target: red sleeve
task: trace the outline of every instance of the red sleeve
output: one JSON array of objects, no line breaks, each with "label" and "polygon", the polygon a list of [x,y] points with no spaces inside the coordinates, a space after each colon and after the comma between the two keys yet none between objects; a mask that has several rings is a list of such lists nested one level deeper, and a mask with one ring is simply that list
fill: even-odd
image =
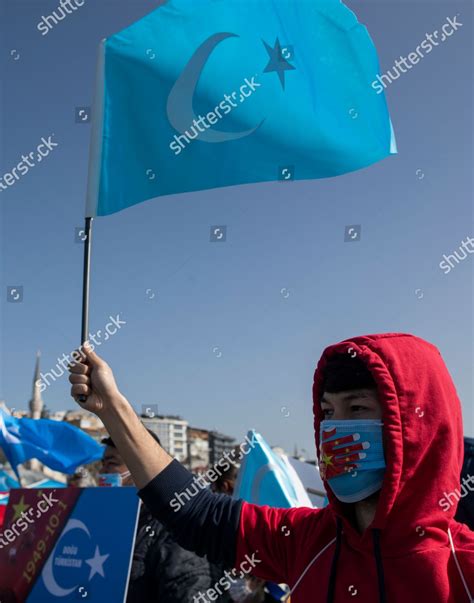
[{"label": "red sleeve", "polygon": [[[281,509],[255,505],[244,502],[242,507],[237,538],[235,568],[246,573],[251,573],[262,579],[277,583],[292,584],[295,576],[294,562],[309,536],[308,524],[307,520],[311,514],[313,525],[320,522],[314,522],[314,515],[322,512],[314,509],[304,508]],[[253,563],[255,569],[247,572],[247,567]]]}]

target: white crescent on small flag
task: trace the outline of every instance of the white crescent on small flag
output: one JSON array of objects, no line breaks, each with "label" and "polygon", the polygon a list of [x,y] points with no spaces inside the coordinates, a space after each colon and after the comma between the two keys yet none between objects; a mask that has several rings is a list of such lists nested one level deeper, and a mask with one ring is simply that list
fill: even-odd
[{"label": "white crescent on small flag", "polygon": [[18,436],[19,436],[18,428],[13,425],[8,429],[5,423],[3,414],[4,413],[0,412],[0,431],[6,443],[11,444],[21,444],[21,441]]}]

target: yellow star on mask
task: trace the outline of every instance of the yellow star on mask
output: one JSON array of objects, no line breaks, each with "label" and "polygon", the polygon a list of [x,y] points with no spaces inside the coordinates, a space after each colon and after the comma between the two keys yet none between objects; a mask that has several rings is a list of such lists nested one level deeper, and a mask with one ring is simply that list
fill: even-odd
[{"label": "yellow star on mask", "polygon": [[324,453],[322,459],[322,463],[327,466],[332,465],[334,464],[332,462],[333,456]]},{"label": "yellow star on mask", "polygon": [[30,507],[32,505],[26,504],[25,504],[24,500],[24,496],[22,496],[19,503],[12,505],[15,512],[12,521],[14,521],[20,517],[23,511],[24,511]]}]

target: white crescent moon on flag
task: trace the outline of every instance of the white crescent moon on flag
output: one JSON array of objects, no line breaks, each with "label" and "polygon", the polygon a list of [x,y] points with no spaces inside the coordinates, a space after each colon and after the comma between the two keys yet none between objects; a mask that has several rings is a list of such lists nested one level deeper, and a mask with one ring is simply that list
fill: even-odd
[{"label": "white crescent moon on flag", "polygon": [[[196,51],[189,61],[171,90],[167,103],[167,113],[168,119],[173,128],[182,134],[186,132],[197,118],[193,108],[193,97],[202,72],[209,57],[217,45],[227,38],[240,36],[235,34],[222,32],[209,37]],[[228,132],[216,130],[210,128],[199,134],[199,140],[211,143],[217,143],[239,139],[250,135],[260,127],[263,121],[254,128],[238,132]]]},{"label": "white crescent moon on flag", "polygon": [[[77,589],[77,585],[68,589],[63,588],[57,584],[54,576],[53,567],[53,562],[59,541],[58,542],[52,551],[45,565],[41,575],[46,588],[54,597],[64,597],[70,594]],[[70,519],[67,524],[60,537],[61,538],[68,532],[74,529],[79,529],[85,532],[90,539],[90,534],[88,528],[82,521],[75,519]]]}]

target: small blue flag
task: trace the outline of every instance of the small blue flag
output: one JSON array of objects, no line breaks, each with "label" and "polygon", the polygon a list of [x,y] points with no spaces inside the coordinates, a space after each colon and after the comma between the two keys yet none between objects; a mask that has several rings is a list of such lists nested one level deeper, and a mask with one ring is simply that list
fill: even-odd
[{"label": "small blue flag", "polygon": [[3,450],[10,464],[18,476],[17,466],[34,457],[45,465],[54,470],[66,473],[73,473],[78,466],[94,462],[102,458],[104,447],[80,429],[67,423],[46,419],[41,419],[15,418],[0,410],[0,446]]},{"label": "small blue flag", "polygon": [[384,94],[377,94],[372,85],[380,70],[376,49],[365,27],[340,0],[170,0],[144,18],[102,42],[99,55],[91,147],[86,216],[107,215],[146,200],[165,195],[260,182],[298,180],[332,177],[364,168],[396,152],[396,143]]},{"label": "small blue flag", "polygon": [[3,470],[0,470],[0,492],[6,492],[13,488],[17,488],[20,487],[20,484]]}]

